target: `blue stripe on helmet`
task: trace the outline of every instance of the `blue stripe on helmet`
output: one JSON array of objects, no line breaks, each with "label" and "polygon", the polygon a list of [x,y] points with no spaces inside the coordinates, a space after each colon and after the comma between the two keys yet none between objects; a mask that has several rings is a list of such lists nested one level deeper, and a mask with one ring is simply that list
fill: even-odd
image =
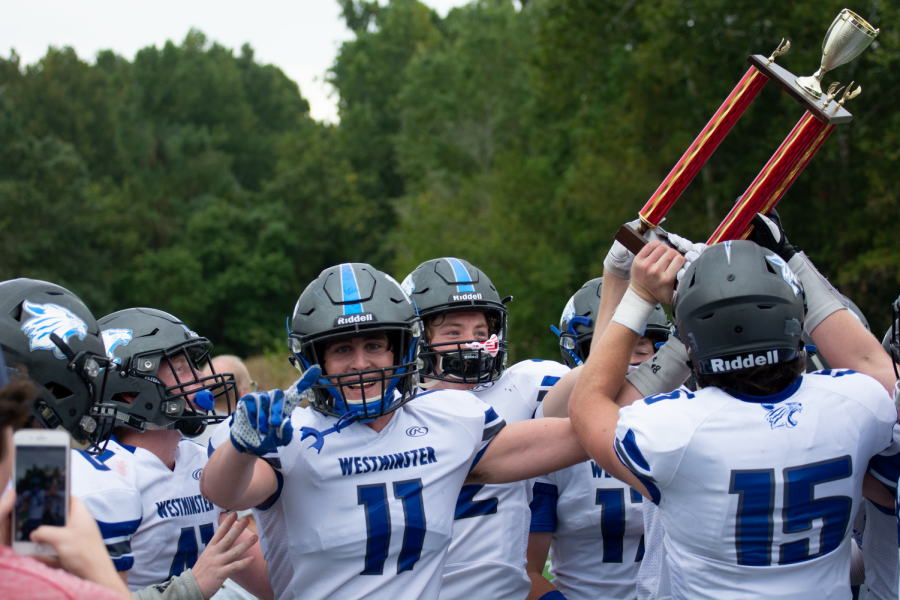
[{"label": "blue stripe on helmet", "polygon": [[[457,282],[464,283],[472,283],[472,278],[463,264],[457,258],[446,258],[446,259],[453,269]],[[457,288],[458,293],[467,292],[475,292],[474,286],[470,285],[458,285]]]},{"label": "blue stripe on helmet", "polygon": [[[360,300],[360,295],[354,271],[350,264],[341,264],[342,302],[356,301]],[[343,315],[358,314],[363,313],[363,307],[360,302],[359,304],[344,304],[343,309]]]}]

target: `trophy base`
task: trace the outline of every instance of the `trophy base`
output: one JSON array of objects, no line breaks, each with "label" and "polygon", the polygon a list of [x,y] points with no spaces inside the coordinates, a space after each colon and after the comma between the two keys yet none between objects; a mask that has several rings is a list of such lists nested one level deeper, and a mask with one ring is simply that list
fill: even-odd
[{"label": "trophy base", "polygon": [[752,65],[799,102],[809,112],[822,123],[836,125],[850,122],[853,115],[843,107],[836,103],[832,103],[824,109],[820,106],[821,102],[799,86],[796,80],[801,79],[775,63],[767,64],[767,58],[760,55],[751,55],[748,60]]},{"label": "trophy base", "polygon": [[820,83],[814,76],[808,76],[806,77],[800,77],[796,78],[795,82],[798,87],[815,98],[820,100],[823,94],[821,88]]}]

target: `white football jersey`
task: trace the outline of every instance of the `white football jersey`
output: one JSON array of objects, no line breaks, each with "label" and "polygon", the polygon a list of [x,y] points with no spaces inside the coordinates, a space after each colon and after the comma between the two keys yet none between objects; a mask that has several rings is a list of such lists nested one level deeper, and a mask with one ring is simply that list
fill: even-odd
[{"label": "white football jersey", "polygon": [[665,529],[666,557],[673,598],[745,598],[778,597],[813,600],[849,597],[850,522],[859,508],[863,475],[870,459],[889,445],[897,415],[889,395],[875,379],[849,370],[828,370],[803,376],[779,394],[765,397],[731,395],[717,388],[705,388],[693,394],[681,391],[646,398],[620,410],[615,445],[619,458],[640,478],[660,508]]},{"label": "white football jersey", "polygon": [[128,574],[128,584],[132,592],[162,582],[191,568],[217,529],[221,509],[202,497],[199,487],[200,476],[207,462],[207,450],[191,440],[182,439],[177,446],[174,470],[170,470],[156,455],[144,449],[120,444],[113,437],[106,448],[114,454],[102,464],[120,475],[140,493],[142,508],[141,521],[131,541],[135,564]]},{"label": "white football jersey", "polygon": [[636,598],[636,577],[644,554],[643,497],[627,485],[605,472],[592,460],[584,462],[536,479],[532,507],[531,532],[553,532],[550,551],[551,571],[555,578],[553,583],[568,600],[626,600]]},{"label": "white football jersey", "polygon": [[71,474],[71,494],[80,499],[97,522],[110,556],[118,571],[128,571],[134,565],[134,557],[132,549],[132,539],[141,522],[143,512],[140,493],[130,482],[104,463],[116,455],[109,448],[97,456],[81,450],[73,449],[70,462]]},{"label": "white football jersey", "polygon": [[[359,422],[326,437],[321,453],[311,448],[314,437],[301,441],[301,427],[312,427],[322,432],[337,421],[310,408],[298,408],[292,413],[293,441],[264,458],[275,470],[279,486],[274,496],[255,509],[262,551],[269,567],[269,576],[276,598],[352,599],[357,598],[437,598],[441,584],[441,574],[452,534],[455,509],[465,478],[504,423],[492,408],[467,391],[437,390],[423,393],[397,410],[380,433]],[[228,427],[219,427],[210,442],[211,449],[230,442]]]},{"label": "white football jersey", "polygon": [[[525,567],[530,514],[528,503],[529,481],[505,484],[464,486],[457,502],[453,535],[444,570],[440,596],[441,600],[470,600],[474,597],[483,598],[521,600],[527,596],[531,586]],[[470,390],[480,399],[492,407],[508,424],[531,419],[550,388],[570,370],[567,366],[551,361],[526,360],[506,369],[497,381]]]}]

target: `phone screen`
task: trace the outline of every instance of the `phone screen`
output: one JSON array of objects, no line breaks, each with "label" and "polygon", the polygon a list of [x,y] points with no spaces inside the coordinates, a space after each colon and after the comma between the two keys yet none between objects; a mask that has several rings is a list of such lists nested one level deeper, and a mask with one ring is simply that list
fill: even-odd
[{"label": "phone screen", "polygon": [[39,446],[21,445],[16,448],[15,486],[16,490],[15,525],[14,542],[27,542],[31,532],[42,525],[64,526],[66,521],[66,493],[67,489],[66,470],[67,448],[63,446]]}]

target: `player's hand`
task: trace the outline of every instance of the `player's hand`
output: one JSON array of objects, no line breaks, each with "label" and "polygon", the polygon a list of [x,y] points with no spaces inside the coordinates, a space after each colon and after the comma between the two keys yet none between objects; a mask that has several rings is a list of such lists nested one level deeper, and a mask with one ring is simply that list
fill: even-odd
[{"label": "player's hand", "polygon": [[699,258],[700,254],[708,248],[707,244],[703,243],[695,243],[683,237],[673,233],[668,233],[668,242],[685,257],[685,263],[677,275],[677,281],[680,282],[687,270],[693,262]]},{"label": "player's hand", "polygon": [[652,241],[643,248],[635,258],[632,270],[632,279],[630,285],[638,295],[648,302],[657,303],[671,304],[677,275],[686,260],[678,250],[667,246],[658,241]]},{"label": "player's hand", "polygon": [[269,392],[254,392],[241,398],[238,402],[230,428],[231,441],[238,451],[258,456],[262,456],[290,443],[292,439],[293,430],[290,420],[291,413],[300,403],[304,395],[320,377],[321,371],[318,365],[313,365],[306,371],[301,379],[289,389],[287,394],[280,390],[273,390]]},{"label": "player's hand", "polygon": [[55,568],[61,568],[78,577],[104,586],[117,591],[127,589],[117,573],[109,556],[97,523],[79,498],[71,496],[69,500],[69,515],[66,526],[62,527],[43,525],[34,530],[30,535],[31,542],[49,544],[56,551],[57,557],[33,555],[35,559]]},{"label": "player's hand", "polygon": [[787,262],[797,253],[797,249],[788,242],[779,216],[776,210],[772,209],[768,215],[757,213],[751,222],[754,227],[751,239],[759,245],[776,253]]},{"label": "player's hand", "polygon": [[[620,243],[615,240],[603,263],[604,267],[609,273],[622,279],[627,280],[631,278],[630,273],[634,258],[634,255]],[[642,235],[649,241],[657,240],[664,241],[667,234],[660,226],[649,230]],[[626,224],[637,230],[640,224],[640,219],[639,218]]]},{"label": "player's hand", "polygon": [[191,570],[203,595],[207,600],[220,590],[224,581],[253,563],[255,556],[249,556],[241,558],[259,539],[255,534],[240,542],[237,540],[249,524],[249,519],[245,517],[238,520],[236,514],[232,513],[227,515]]}]

